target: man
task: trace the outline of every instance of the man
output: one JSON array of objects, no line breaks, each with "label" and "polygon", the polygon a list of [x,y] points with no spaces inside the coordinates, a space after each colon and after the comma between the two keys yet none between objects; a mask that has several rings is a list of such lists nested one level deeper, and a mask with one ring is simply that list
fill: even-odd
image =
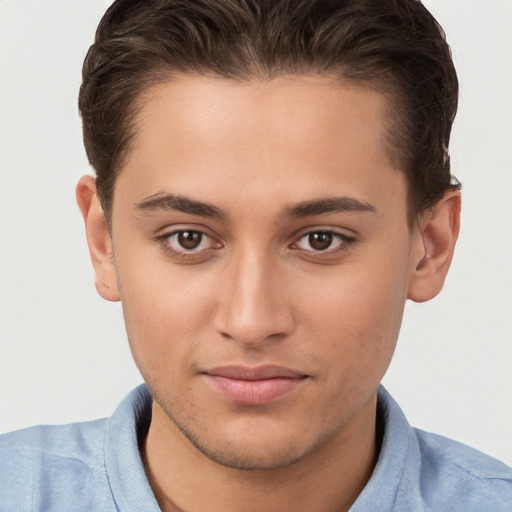
[{"label": "man", "polygon": [[393,353],[406,299],[425,302],[441,291],[451,260],[459,228],[460,196],[458,184],[450,175],[448,144],[457,101],[457,81],[446,42],[436,22],[418,1],[243,1],[225,0],[136,2],[120,0],[106,12],[85,62],[80,101],[86,149],[97,178],[85,177],[78,184],[77,197],[85,222],[98,291],[104,299],[122,302],[131,350],[147,385],[131,393],[109,420],[59,427],[39,427],[1,437],[1,510],[115,510],[214,511],[511,510],[512,471],[506,466],[463,445],[412,429],[391,397],[379,385]]}]

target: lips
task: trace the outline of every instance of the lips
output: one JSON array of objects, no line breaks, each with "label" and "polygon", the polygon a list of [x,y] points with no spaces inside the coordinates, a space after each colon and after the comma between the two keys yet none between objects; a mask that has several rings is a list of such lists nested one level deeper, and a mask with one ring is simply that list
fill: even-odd
[{"label": "lips", "polygon": [[270,403],[288,395],[297,389],[307,380],[308,376],[295,370],[279,366],[270,365],[254,368],[249,368],[241,366],[228,366],[209,369],[204,375],[208,383],[225,397],[237,403],[247,405],[261,405]]}]

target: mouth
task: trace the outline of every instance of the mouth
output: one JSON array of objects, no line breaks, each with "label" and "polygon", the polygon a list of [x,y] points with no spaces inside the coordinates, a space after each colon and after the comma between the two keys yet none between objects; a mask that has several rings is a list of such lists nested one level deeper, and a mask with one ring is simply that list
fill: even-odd
[{"label": "mouth", "polygon": [[239,366],[227,366],[210,369],[203,374],[208,383],[225,397],[239,404],[248,405],[261,405],[273,402],[288,395],[299,388],[308,380],[309,376],[305,374],[289,368],[271,365],[267,365],[254,368]]}]

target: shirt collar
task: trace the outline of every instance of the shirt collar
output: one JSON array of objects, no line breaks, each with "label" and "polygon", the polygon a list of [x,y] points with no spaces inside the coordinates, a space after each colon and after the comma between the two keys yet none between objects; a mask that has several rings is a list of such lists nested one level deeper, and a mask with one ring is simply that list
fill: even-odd
[{"label": "shirt collar", "polygon": [[105,464],[112,493],[117,506],[120,511],[144,510],[146,512],[160,512],[160,509],[149,484],[141,457],[138,444],[138,431],[150,422],[152,401],[150,393],[145,385],[140,385],[131,392],[119,405],[109,421],[105,442]]},{"label": "shirt collar", "polygon": [[[389,512],[422,512],[419,478],[421,462],[420,451],[414,430],[409,424],[399,406],[381,385],[378,391],[378,408],[377,413],[383,425],[383,436],[378,462],[369,481],[349,512],[366,512],[370,511]],[[114,499],[120,511],[143,510],[149,512],[159,512],[160,510],[146,476],[138,445],[138,433],[148,425],[151,417],[152,399],[147,387],[143,384],[132,391],[120,404],[109,421],[105,443],[105,462],[110,485]]]},{"label": "shirt collar", "polygon": [[378,392],[378,403],[377,414],[383,426],[383,435],[379,458],[371,478],[351,508],[349,512],[366,512],[370,511],[389,512],[422,512],[423,508],[420,490],[420,477],[421,457],[420,450],[414,429],[410,426],[401,409],[384,387],[380,386]]}]

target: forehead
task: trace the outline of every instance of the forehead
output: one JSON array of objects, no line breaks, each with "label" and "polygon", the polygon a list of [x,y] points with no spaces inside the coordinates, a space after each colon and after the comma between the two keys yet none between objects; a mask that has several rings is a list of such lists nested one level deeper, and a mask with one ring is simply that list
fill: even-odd
[{"label": "forehead", "polygon": [[[219,200],[234,194],[238,196],[280,197],[289,196],[290,202],[306,200],[311,196],[331,196],[334,187],[343,196],[379,195],[387,182],[403,181],[402,173],[395,169],[388,155],[386,119],[388,104],[385,96],[373,90],[349,84],[340,84],[327,77],[291,75],[269,80],[236,81],[212,77],[182,76],[149,89],[141,99],[133,147],[117,181],[130,184],[135,200],[163,191],[211,196],[216,193]],[[392,193],[403,193],[402,185]]]},{"label": "forehead", "polygon": [[[320,149],[328,156],[334,156],[337,148],[343,151],[349,146],[356,151],[362,145],[381,150],[386,137],[384,121],[388,104],[385,96],[373,90],[347,83],[340,84],[331,79],[319,76],[303,76],[291,75],[269,80],[236,81],[213,77],[187,76],[178,76],[173,81],[153,87],[142,97],[136,139],[140,149],[162,149],[160,145],[161,139],[171,134],[179,145],[200,144],[211,144],[214,148],[229,138],[238,143],[238,147],[264,145],[268,148],[273,148],[281,144],[285,147],[297,144],[305,149]],[[305,148],[302,143],[305,136],[310,142]],[[363,131],[366,138],[360,138]]]}]

